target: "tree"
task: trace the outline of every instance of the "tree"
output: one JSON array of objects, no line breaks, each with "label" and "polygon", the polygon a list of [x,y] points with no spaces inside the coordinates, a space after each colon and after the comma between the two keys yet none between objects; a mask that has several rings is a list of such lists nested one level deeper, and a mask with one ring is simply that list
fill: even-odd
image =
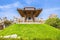
[{"label": "tree", "polygon": [[53,18],[51,18],[47,19],[45,23],[54,27],[59,28],[60,28],[60,19],[57,17]]},{"label": "tree", "polygon": [[4,23],[6,27],[10,25],[11,23],[12,25],[12,22],[7,20],[5,20]]}]

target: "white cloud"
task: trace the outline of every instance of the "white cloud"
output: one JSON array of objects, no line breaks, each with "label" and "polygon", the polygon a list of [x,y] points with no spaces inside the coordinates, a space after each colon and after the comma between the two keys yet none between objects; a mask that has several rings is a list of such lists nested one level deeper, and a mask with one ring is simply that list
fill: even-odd
[{"label": "white cloud", "polygon": [[56,7],[57,8],[53,8],[43,9],[42,12],[39,16],[40,17],[46,19],[50,16],[48,15],[55,14],[59,15],[60,8]]},{"label": "white cloud", "polygon": [[58,10],[60,10],[60,8],[56,7],[58,8],[54,8],[44,9],[42,12],[42,14],[44,14],[48,16],[51,14],[57,14]]},{"label": "white cloud", "polygon": [[58,8],[52,8],[42,10],[44,11],[48,11],[46,12],[50,11],[53,11],[60,10],[60,8],[56,7]]},{"label": "white cloud", "polygon": [[9,18],[13,18],[11,17],[15,16],[19,17],[20,16],[18,12],[17,14],[17,9],[15,8],[19,8],[20,6],[20,8],[24,6],[19,2],[17,0],[17,2],[10,4],[1,6],[0,4],[0,10],[3,10],[1,11],[0,12],[0,17],[5,17],[5,16]]},{"label": "white cloud", "polygon": [[25,0],[26,3],[29,4],[33,3],[33,2],[37,0]]},{"label": "white cloud", "polygon": [[45,13],[45,15],[53,13],[57,13],[58,10],[60,10],[60,8],[56,7],[58,8],[52,8],[44,9],[43,8],[42,13]]},{"label": "white cloud", "polygon": [[0,6],[0,9],[7,9],[17,7],[21,6],[22,8],[23,6],[23,5],[17,1],[18,2],[6,5]]}]

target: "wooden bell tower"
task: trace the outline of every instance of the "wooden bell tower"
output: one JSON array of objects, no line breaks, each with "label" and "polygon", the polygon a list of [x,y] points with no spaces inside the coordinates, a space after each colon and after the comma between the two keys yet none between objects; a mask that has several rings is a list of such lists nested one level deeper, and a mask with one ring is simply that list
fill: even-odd
[{"label": "wooden bell tower", "polygon": [[31,20],[34,22],[35,22],[35,17],[39,17],[37,16],[41,13],[42,9],[37,9],[33,7],[26,7],[23,9],[17,9],[19,13],[22,17],[25,17],[25,22],[28,20],[26,19]]}]

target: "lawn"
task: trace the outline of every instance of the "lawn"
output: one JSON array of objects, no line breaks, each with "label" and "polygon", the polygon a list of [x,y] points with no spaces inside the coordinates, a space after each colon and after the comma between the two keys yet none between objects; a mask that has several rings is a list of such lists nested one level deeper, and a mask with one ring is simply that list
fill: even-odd
[{"label": "lawn", "polygon": [[40,39],[53,40],[59,40],[60,38],[60,30],[51,26],[50,26],[46,24],[14,24],[10,25],[10,26],[6,28],[1,31],[0,32],[0,36],[10,35],[15,34],[16,34],[22,38],[35,39]]}]

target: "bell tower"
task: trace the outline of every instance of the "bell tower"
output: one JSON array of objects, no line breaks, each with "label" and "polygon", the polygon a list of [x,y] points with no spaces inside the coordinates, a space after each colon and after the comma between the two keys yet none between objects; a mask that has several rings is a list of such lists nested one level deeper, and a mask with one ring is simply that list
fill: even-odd
[{"label": "bell tower", "polygon": [[35,22],[35,17],[39,17],[37,16],[41,13],[42,9],[37,9],[33,7],[26,7],[22,9],[17,9],[20,15],[25,18],[25,22],[27,22],[28,19],[28,21],[32,20],[32,22]]}]

